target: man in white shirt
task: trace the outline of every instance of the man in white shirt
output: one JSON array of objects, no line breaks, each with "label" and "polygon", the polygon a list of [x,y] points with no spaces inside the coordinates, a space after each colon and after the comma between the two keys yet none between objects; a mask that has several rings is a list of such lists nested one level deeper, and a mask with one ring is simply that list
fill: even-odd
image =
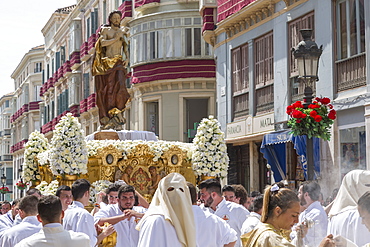
[{"label": "man in white shirt", "polygon": [[235,230],[234,230],[223,220],[217,216],[207,211],[203,211],[197,204],[197,195],[195,186],[191,183],[187,181],[192,202],[192,207],[194,215],[196,230],[196,241],[197,247],[233,247],[235,244],[237,239]]},{"label": "man in white shirt", "polygon": [[19,214],[22,220],[22,222],[15,226],[9,229],[4,231],[3,235],[0,240],[0,246],[5,247],[12,247],[23,239],[32,235],[35,233],[40,231],[41,227],[41,223],[38,221],[36,216],[38,212],[37,211],[38,198],[35,196],[26,196],[21,199],[19,206]]},{"label": "man in white shirt", "polygon": [[261,218],[263,202],[263,195],[255,196],[250,206],[250,210],[251,210],[250,214],[246,220],[243,224],[241,230],[241,235],[252,231],[255,227],[261,223]]},{"label": "man in white shirt", "polygon": [[6,201],[4,201],[1,206],[1,214],[5,214],[9,211],[11,210],[11,206],[10,202]]},{"label": "man in white shirt", "polygon": [[249,214],[249,212],[244,206],[231,202],[226,201],[222,196],[221,191],[221,186],[217,179],[208,179],[201,182],[199,186],[200,190],[200,199],[204,202],[204,206],[209,208],[210,211],[224,220],[230,225],[230,227],[236,231],[238,240],[235,245],[237,247],[241,247],[242,245],[240,238],[242,225],[246,219]]},{"label": "man in white shirt", "polygon": [[117,233],[117,241],[116,246],[121,246],[136,247],[138,243],[139,236],[139,232],[135,228],[138,222],[143,216],[146,211],[146,209],[140,206],[134,206],[135,202],[135,191],[134,187],[130,185],[124,184],[119,189],[117,194],[118,198],[118,203],[114,204],[110,204],[103,208],[98,211],[94,216],[94,220],[97,225],[103,226],[107,222],[112,225],[113,225]]},{"label": "man in white shirt", "polygon": [[43,228],[37,233],[29,237],[24,239],[18,243],[15,247],[68,247],[76,246],[81,247],[90,247],[90,241],[87,235],[83,233],[77,233],[72,231],[68,231],[64,230],[61,223],[64,213],[62,209],[62,205],[60,200],[57,196],[49,195],[41,198],[38,204],[38,220],[42,222]]},{"label": "man in white shirt", "polygon": [[318,202],[321,191],[320,185],[314,181],[306,181],[299,187],[298,196],[300,200],[300,205],[305,209],[299,216],[299,221],[298,225],[308,228],[307,233],[303,239],[304,246],[311,247],[316,247],[320,245],[321,240],[325,238],[328,224],[328,218],[326,213],[319,200]]},{"label": "man in white shirt", "polygon": [[161,179],[148,210],[135,228],[140,231],[139,241],[137,247],[143,247],[157,246],[164,247],[196,247],[196,236],[194,218],[189,190],[184,177],[178,173],[171,173],[162,179]]},{"label": "man in white shirt", "polygon": [[67,210],[68,206],[71,205],[72,201],[73,201],[71,188],[70,187],[65,185],[61,185],[57,190],[56,192],[56,196],[59,197],[62,204],[62,207],[63,211]]},{"label": "man in white shirt", "polygon": [[72,186],[73,204],[68,206],[68,208],[65,212],[65,216],[63,220],[63,226],[65,230],[72,230],[72,231],[84,233],[89,236],[90,242],[91,247],[94,247],[102,241],[106,236],[105,232],[104,232],[98,236],[96,230],[94,223],[94,217],[83,207],[89,205],[89,200],[90,194],[89,190],[91,185],[86,179],[79,179],[74,182]]},{"label": "man in white shirt", "polygon": [[0,216],[0,237],[2,236],[5,230],[10,228],[13,226],[14,220],[16,216],[18,213],[19,207],[18,207],[20,199],[15,199],[12,203],[12,207],[10,211],[9,211],[5,214]]}]

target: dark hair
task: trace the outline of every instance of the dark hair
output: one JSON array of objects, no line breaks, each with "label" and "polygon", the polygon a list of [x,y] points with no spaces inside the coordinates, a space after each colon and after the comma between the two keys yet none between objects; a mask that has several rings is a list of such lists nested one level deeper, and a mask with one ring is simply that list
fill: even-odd
[{"label": "dark hair", "polygon": [[19,203],[19,209],[23,211],[25,214],[30,215],[37,215],[37,205],[39,201],[38,197],[37,197],[33,195],[29,195],[22,198]]},{"label": "dark hair", "polygon": [[233,186],[229,185],[225,185],[222,189],[222,193],[226,191],[234,192],[235,194],[235,190]]},{"label": "dark hair", "polygon": [[122,185],[115,183],[114,184],[110,184],[106,190],[105,193],[108,194],[113,191],[116,192],[118,192],[120,188]]},{"label": "dark hair", "polygon": [[249,210],[253,212],[257,212],[262,208],[263,204],[263,196],[262,194],[257,196],[256,196],[251,204],[249,208]]},{"label": "dark hair", "polygon": [[220,196],[222,196],[221,191],[221,185],[218,180],[214,179],[208,179],[206,180],[201,182],[199,186],[199,189],[207,188],[206,189],[208,193],[215,192]]},{"label": "dark hair", "polygon": [[91,186],[89,181],[85,179],[77,179],[72,185],[72,195],[74,200],[77,200],[83,197],[83,195],[87,192],[85,191],[89,191],[90,187]]},{"label": "dark hair", "polygon": [[48,223],[59,223],[60,216],[62,212],[62,205],[60,200],[59,197],[52,195],[49,195],[42,197],[39,201],[37,206],[38,210],[38,214],[39,214],[42,220]]},{"label": "dark hair", "polygon": [[30,189],[27,191],[26,190],[26,195],[32,195],[36,193],[39,194],[40,198],[42,196],[41,192],[39,192],[41,191],[35,188],[32,188]]},{"label": "dark hair", "polygon": [[56,192],[56,196],[59,197],[60,197],[61,192],[62,190],[67,191],[71,191],[71,188],[70,187],[65,185],[61,185],[57,190]]},{"label": "dark hair", "polygon": [[13,200],[12,205],[12,207],[19,204],[20,200],[18,197],[17,199]]},{"label": "dark hair", "polygon": [[190,182],[187,182],[187,185],[189,189],[191,200],[192,204],[195,204],[197,201],[197,194],[195,186]]},{"label": "dark hair", "polygon": [[249,196],[252,197],[256,197],[262,195],[259,191],[252,191]]},{"label": "dark hair", "polygon": [[111,20],[110,20],[113,15],[115,14],[119,14],[121,19],[122,17],[122,12],[118,10],[117,10],[110,12],[108,18],[108,23],[109,27],[111,24]]},{"label": "dark hair", "polygon": [[236,184],[232,185],[235,190],[235,196],[236,198],[240,198],[239,203],[239,204],[244,205],[246,202],[248,197],[248,193],[244,186],[240,184]]},{"label": "dark hair", "polygon": [[6,201],[3,201],[1,205],[2,206],[6,204],[7,204],[11,207],[12,206],[10,202]]},{"label": "dark hair", "polygon": [[262,223],[266,223],[267,219],[273,216],[273,211],[276,207],[280,207],[284,213],[288,208],[290,208],[293,202],[298,202],[299,204],[299,199],[295,192],[287,188],[281,188],[279,183],[274,184],[280,188],[274,191],[271,191],[272,186],[267,186],[265,190],[263,199],[262,216],[261,221]]},{"label": "dark hair", "polygon": [[370,191],[365,192],[359,199],[358,202],[358,206],[370,213]]},{"label": "dark hair", "polygon": [[118,198],[120,198],[122,193],[132,192],[135,196],[135,189],[134,187],[130,185],[125,184],[121,186],[118,191]]},{"label": "dark hair", "polygon": [[313,181],[306,181],[301,184],[302,188],[302,190],[303,194],[307,192],[310,197],[313,201],[315,201],[319,200],[319,198],[321,191],[320,185],[317,182]]}]

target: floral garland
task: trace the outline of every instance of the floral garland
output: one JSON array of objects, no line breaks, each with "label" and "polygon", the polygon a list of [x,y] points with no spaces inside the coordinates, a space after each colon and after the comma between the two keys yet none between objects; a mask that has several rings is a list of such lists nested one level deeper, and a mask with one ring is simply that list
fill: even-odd
[{"label": "floral garland", "polygon": [[20,180],[16,183],[16,187],[20,190],[24,190],[28,188],[26,187],[30,184],[26,183],[25,183]]},{"label": "floral garland", "polygon": [[290,117],[288,122],[288,126],[291,127],[291,132],[294,136],[301,135],[306,135],[310,138],[315,137],[321,138],[325,140],[330,140],[331,135],[330,130],[331,126],[336,118],[336,112],[333,108],[333,104],[330,104],[330,99],[325,97],[323,98],[316,97],[314,101],[305,109],[301,101],[298,101],[288,106],[286,112]]},{"label": "floral garland", "polygon": [[105,192],[105,191],[109,186],[109,185],[113,183],[107,180],[99,180],[92,183],[90,189],[90,196],[89,201],[91,204],[95,204],[97,199],[97,196],[99,192]]},{"label": "floral garland", "polygon": [[50,184],[49,185],[46,181],[42,181],[39,185],[38,184],[35,188],[39,190],[40,190],[41,194],[44,195],[55,195],[57,190],[59,186],[59,182],[56,180],[54,180],[50,182]]},{"label": "floral garland", "polygon": [[54,175],[58,175],[67,174],[71,175],[76,174],[86,174],[87,172],[88,155],[84,132],[81,128],[81,124],[79,123],[77,118],[68,113],[66,116],[63,116],[59,123],[55,127],[51,141],[51,148],[49,152],[50,169]]},{"label": "floral garland", "polygon": [[38,131],[33,131],[29,136],[28,141],[25,146],[24,159],[23,167],[22,168],[23,172],[22,177],[25,182],[28,182],[32,180],[38,180],[41,178],[38,172],[38,168],[37,157],[39,153],[45,152],[48,148],[48,141],[46,137],[41,133]]},{"label": "floral garland", "polygon": [[229,158],[227,154],[227,149],[226,144],[224,138],[224,133],[220,129],[220,123],[213,116],[209,116],[209,118],[204,118],[198,126],[196,135],[193,141],[194,147],[194,152],[192,153],[192,157],[193,169],[196,175],[218,176],[222,178],[227,175],[228,166],[229,162]]},{"label": "floral garland", "polygon": [[0,187],[0,193],[5,194],[10,192],[9,188],[4,186],[5,187]]}]

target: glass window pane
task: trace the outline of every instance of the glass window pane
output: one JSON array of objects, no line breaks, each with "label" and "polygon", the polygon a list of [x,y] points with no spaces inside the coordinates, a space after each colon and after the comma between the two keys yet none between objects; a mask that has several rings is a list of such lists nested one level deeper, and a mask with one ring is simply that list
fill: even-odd
[{"label": "glass window pane", "polygon": [[350,34],[349,32],[350,38],[350,56],[357,54],[357,29],[356,10],[356,5],[355,0],[350,0],[349,3],[349,16]]},{"label": "glass window pane", "polygon": [[197,55],[201,55],[201,28],[194,28],[194,53],[195,57]]},{"label": "glass window pane", "polygon": [[185,18],[185,25],[191,25],[192,23],[192,18]]},{"label": "glass window pane", "polygon": [[347,31],[346,24],[347,20],[346,15],[346,2],[342,2],[339,6],[339,23],[340,41],[340,51],[341,53],[339,59],[347,58]]},{"label": "glass window pane", "polygon": [[180,18],[176,18],[175,20],[174,18],[174,26],[176,26],[177,27],[181,25],[181,19]]},{"label": "glass window pane", "polygon": [[157,57],[159,58],[163,58],[163,31],[157,31],[157,48],[158,52]]},{"label": "glass window pane", "polygon": [[174,45],[175,57],[179,57],[182,56],[182,49],[183,43],[182,45],[181,29],[174,29]]},{"label": "glass window pane", "polygon": [[150,30],[151,29],[155,29],[155,22],[150,22],[149,25]]},{"label": "glass window pane", "polygon": [[173,57],[173,30],[171,29],[165,31],[166,33],[166,57]]},{"label": "glass window pane", "polygon": [[360,26],[359,24],[360,31],[359,29],[360,35],[360,52],[365,52],[365,29],[364,6],[364,0],[359,0],[359,10]]},{"label": "glass window pane", "polygon": [[162,20],[156,22],[157,28],[162,28]]},{"label": "glass window pane", "polygon": [[148,49],[147,38],[147,33],[144,33],[143,36],[143,43],[142,41],[143,47],[142,45],[143,56],[142,61],[143,61],[147,60],[148,56],[147,53]]},{"label": "glass window pane", "polygon": [[148,29],[148,25],[149,24],[145,23],[143,25],[143,31],[146,31]]},{"label": "glass window pane", "polygon": [[155,46],[156,48],[155,39],[155,32],[150,32],[150,59],[155,59],[156,57],[156,51]]},{"label": "glass window pane", "polygon": [[206,41],[205,44],[205,55],[210,55],[210,46]]},{"label": "glass window pane", "polygon": [[170,20],[166,20],[166,26],[168,27],[172,26],[172,19],[168,19]]},{"label": "glass window pane", "polygon": [[192,56],[192,29],[190,28],[186,28],[185,31],[185,56]]},{"label": "glass window pane", "polygon": [[200,25],[201,23],[201,18],[194,18],[194,25]]}]

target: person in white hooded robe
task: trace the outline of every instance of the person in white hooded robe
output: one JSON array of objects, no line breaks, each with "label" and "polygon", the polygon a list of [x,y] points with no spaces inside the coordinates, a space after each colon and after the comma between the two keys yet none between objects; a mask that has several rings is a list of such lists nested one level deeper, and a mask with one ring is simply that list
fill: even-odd
[{"label": "person in white hooded robe", "polygon": [[196,247],[196,238],[194,218],[189,191],[185,178],[178,173],[171,173],[160,181],[148,210],[138,224],[136,228],[139,232],[139,238],[138,247],[150,247],[154,246],[169,247]]},{"label": "person in white hooded robe", "polygon": [[328,215],[329,219],[327,233],[346,238],[354,243],[358,246],[362,246],[370,242],[370,235],[365,225],[361,223],[361,218],[357,209],[357,201],[366,191],[370,191],[370,171],[364,170],[352,170],[344,176],[343,180],[338,192],[337,196],[334,201]]}]

